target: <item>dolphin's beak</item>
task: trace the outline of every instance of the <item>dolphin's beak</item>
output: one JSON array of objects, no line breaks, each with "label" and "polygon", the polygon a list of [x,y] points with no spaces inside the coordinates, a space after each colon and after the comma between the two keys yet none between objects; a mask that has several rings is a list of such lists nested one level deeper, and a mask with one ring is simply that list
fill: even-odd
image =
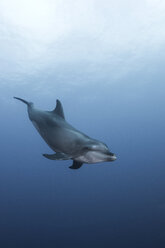
[{"label": "dolphin's beak", "polygon": [[117,158],[115,154],[110,152],[107,154],[109,155],[109,159],[107,160],[111,161],[115,161]]},{"label": "dolphin's beak", "polygon": [[117,159],[116,155],[112,155],[114,156],[111,156],[111,161],[115,161]]}]

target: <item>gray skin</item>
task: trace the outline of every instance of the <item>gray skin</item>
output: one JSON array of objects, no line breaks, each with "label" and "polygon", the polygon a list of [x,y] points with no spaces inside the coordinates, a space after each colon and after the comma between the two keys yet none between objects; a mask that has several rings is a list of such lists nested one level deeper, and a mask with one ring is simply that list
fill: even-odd
[{"label": "gray skin", "polygon": [[42,111],[35,108],[33,103],[29,102],[17,97],[13,97],[27,104],[27,107],[29,118],[41,136],[52,150],[57,153],[51,155],[47,154],[43,154],[43,156],[49,159],[54,160],[64,160],[73,159],[73,164],[69,168],[73,169],[77,169],[81,167],[83,163],[91,164],[101,162],[112,161],[116,160],[115,154],[111,153],[108,148],[107,145],[84,134],[76,129],[66,122],[61,102],[58,99],[56,102],[56,108],[52,111]]}]

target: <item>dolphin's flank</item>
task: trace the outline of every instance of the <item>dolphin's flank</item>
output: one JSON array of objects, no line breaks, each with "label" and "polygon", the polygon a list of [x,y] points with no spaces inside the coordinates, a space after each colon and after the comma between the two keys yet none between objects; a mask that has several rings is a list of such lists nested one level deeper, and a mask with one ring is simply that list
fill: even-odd
[{"label": "dolphin's flank", "polygon": [[52,154],[43,154],[43,156],[51,160],[73,160],[73,164],[69,168],[73,169],[77,169],[81,167],[85,163],[89,164],[116,160],[115,154],[111,153],[108,148],[107,145],[84,134],[73,127],[68,123],[65,119],[63,108],[61,102],[58,100],[56,100],[56,108],[52,111],[43,111],[35,108],[33,103],[18,97],[13,97],[16,99],[21,101],[27,105],[27,107],[29,118],[41,136],[52,150],[56,153]]}]

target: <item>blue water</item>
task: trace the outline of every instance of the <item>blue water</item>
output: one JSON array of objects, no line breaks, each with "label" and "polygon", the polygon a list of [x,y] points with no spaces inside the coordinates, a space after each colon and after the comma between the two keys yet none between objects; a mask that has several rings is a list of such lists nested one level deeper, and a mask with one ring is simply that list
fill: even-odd
[{"label": "blue water", "polygon": [[[165,59],[163,46],[153,37],[164,37],[159,29],[149,29],[148,34],[144,32],[142,36],[148,39],[138,42],[140,33],[133,36],[133,40],[124,47],[111,48],[111,41],[115,40],[118,32],[114,29],[113,37],[107,25],[98,35],[93,25],[93,33],[84,33],[90,21],[88,12],[87,22],[66,36],[62,33],[59,39],[54,43],[47,43],[42,36],[38,38],[21,34],[26,30],[8,24],[0,18],[0,29],[2,33],[0,44],[3,50],[3,54],[0,58],[0,114],[1,118],[0,125],[0,247],[5,248],[97,248],[119,248],[123,247],[132,248],[165,248],[165,159],[164,155],[165,141],[164,125],[165,121],[165,89],[164,82],[165,74],[164,69]],[[112,152],[117,155],[117,160],[111,163],[85,164],[78,170],[69,170],[72,161],[53,161],[45,159],[42,153],[53,153],[34,128],[27,115],[26,105],[13,99],[13,95],[33,102],[39,108],[46,110],[54,110],[56,99],[60,99],[63,105],[66,120],[76,128],[90,136],[106,143]],[[105,16],[92,15],[99,21],[104,20],[108,26],[109,11],[106,7],[108,2],[104,0],[104,8],[100,9]],[[141,27],[148,31],[148,23],[143,22]],[[42,55],[40,42],[47,46]],[[127,26],[121,26],[123,21],[119,20],[118,26],[127,30]],[[127,14],[132,13],[121,5],[121,9]],[[132,15],[126,24],[133,22]],[[117,15],[120,4],[114,11]],[[94,8],[99,12],[99,5]],[[131,38],[132,32],[130,26],[130,34]]]},{"label": "blue water", "polygon": [[[92,87],[87,85],[79,91],[79,87],[66,97],[58,94],[58,90],[54,85],[55,98],[41,97],[28,91],[31,100],[44,109],[54,109],[56,96],[62,98],[66,119],[76,127],[93,137],[105,141],[118,158],[114,163],[102,163],[95,165],[85,165],[75,172],[67,168],[72,161],[50,161],[42,157],[42,153],[51,152],[34,128],[28,119],[25,105],[10,98],[18,91],[14,88],[5,95],[11,104],[1,103],[1,137],[0,178],[1,200],[0,210],[1,216],[1,247],[124,247],[164,247],[165,201],[164,189],[165,185],[164,153],[165,137],[164,131],[163,82],[156,83],[154,78],[147,85],[132,83],[131,85],[125,82],[117,85],[111,85],[93,84]],[[20,97],[24,97],[27,93],[23,90]]]}]

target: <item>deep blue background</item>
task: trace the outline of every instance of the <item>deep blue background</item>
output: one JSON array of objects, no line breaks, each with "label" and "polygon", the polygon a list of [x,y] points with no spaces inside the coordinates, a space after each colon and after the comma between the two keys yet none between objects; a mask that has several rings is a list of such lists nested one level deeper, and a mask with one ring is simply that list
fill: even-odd
[{"label": "deep blue background", "polygon": [[[11,247],[50,247],[132,247],[164,247],[165,243],[164,233],[165,229],[165,167],[164,150],[165,144],[164,121],[164,97],[163,74],[156,83],[157,75],[131,75],[124,82],[112,85],[99,83],[72,89],[73,93],[64,98],[61,91],[54,87],[55,97],[46,98],[34,94],[28,99],[26,95],[30,94],[30,90],[27,86],[27,91],[15,88],[6,93],[6,97],[11,100],[10,109],[3,103],[1,107],[1,145],[0,168],[0,240],[2,248]],[[62,100],[66,119],[77,128],[89,135],[105,142],[118,157],[114,163],[103,163],[91,165],[86,165],[75,171],[68,169],[71,161],[62,162],[46,160],[41,154],[51,152],[34,128],[28,119],[25,105],[12,99],[12,94],[16,94],[34,102],[39,108],[52,110],[55,105],[56,97]],[[137,84],[132,83],[136,79]]]}]

